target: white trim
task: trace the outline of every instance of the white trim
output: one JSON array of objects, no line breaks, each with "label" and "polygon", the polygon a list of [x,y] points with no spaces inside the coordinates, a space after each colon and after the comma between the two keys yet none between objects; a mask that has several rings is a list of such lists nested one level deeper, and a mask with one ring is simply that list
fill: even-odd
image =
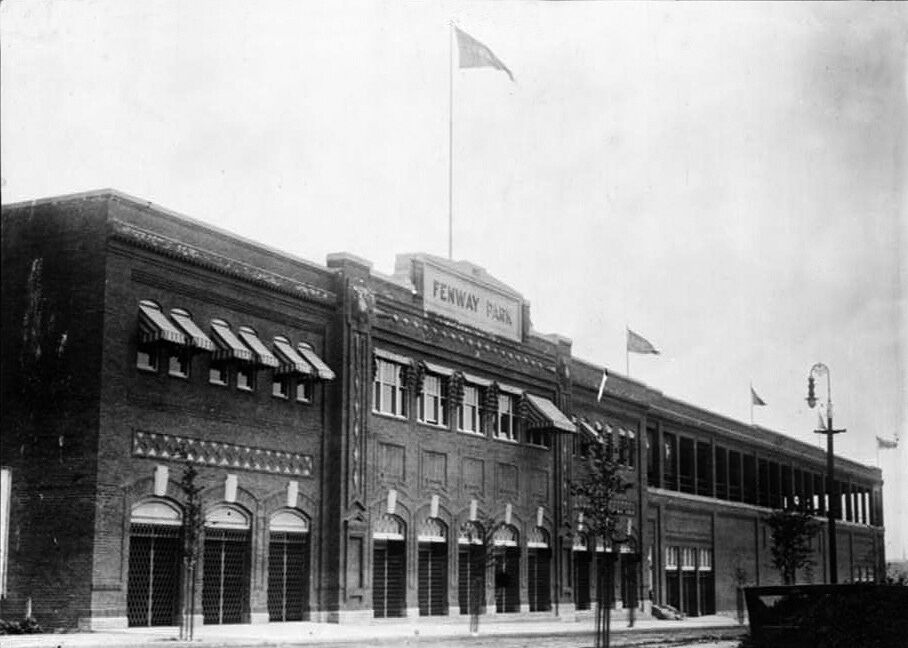
[{"label": "white trim", "polygon": [[376,347],[373,350],[374,355],[378,358],[394,363],[407,366],[411,364],[411,358],[382,349]]}]

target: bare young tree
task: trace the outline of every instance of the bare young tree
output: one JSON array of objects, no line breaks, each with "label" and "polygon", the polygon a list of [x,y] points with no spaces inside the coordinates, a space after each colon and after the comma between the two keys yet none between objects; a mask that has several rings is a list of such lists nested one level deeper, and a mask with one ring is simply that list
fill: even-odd
[{"label": "bare young tree", "polygon": [[180,485],[184,498],[184,510],[182,556],[183,573],[182,578],[182,598],[180,628],[180,639],[192,641],[194,637],[194,627],[196,588],[196,575],[201,545],[204,522],[202,515],[201,493],[202,487],[197,484],[198,471],[190,459],[186,457]]},{"label": "bare young tree", "polygon": [[[598,538],[614,547],[633,539],[620,526],[624,497],[633,484],[622,476],[620,463],[616,461],[611,447],[601,441],[590,444],[588,456],[585,462],[585,473],[579,481],[571,485],[571,491],[575,499],[575,507],[583,515],[583,525],[589,531],[591,542]],[[614,575],[614,565],[613,554],[606,552],[605,569],[597,569],[597,601],[595,641],[595,648],[608,648],[610,641],[610,630]]]},{"label": "bare young tree", "polygon": [[802,509],[776,509],[764,519],[771,532],[772,541],[771,550],[773,564],[780,572],[784,584],[789,585],[795,583],[798,569],[812,567],[814,563],[810,541],[819,532],[820,525],[809,511]]}]

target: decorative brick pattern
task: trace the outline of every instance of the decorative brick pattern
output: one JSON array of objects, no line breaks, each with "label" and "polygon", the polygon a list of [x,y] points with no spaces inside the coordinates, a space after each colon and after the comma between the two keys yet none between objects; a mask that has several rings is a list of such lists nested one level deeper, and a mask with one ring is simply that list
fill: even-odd
[{"label": "decorative brick pattern", "polygon": [[133,456],[178,461],[186,459],[192,462],[209,466],[295,476],[308,477],[312,476],[313,460],[311,456],[292,452],[197,439],[175,435],[135,430],[133,436]]}]

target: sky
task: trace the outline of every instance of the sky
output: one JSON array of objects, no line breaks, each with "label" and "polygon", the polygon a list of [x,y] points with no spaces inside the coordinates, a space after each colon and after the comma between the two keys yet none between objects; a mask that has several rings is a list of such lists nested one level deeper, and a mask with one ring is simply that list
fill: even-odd
[{"label": "sky", "polygon": [[[453,160],[453,258],[475,262],[531,300],[533,328],[571,337],[575,355],[626,373],[625,330],[628,326],[651,341],[662,354],[630,357],[629,375],[676,398],[749,422],[751,384],[767,405],[754,410],[755,423],[816,444],[816,414],[805,405],[807,374],[816,361],[829,366],[839,453],[884,470],[888,556],[908,555],[908,380],[908,109],[908,7],[903,3],[710,3],[237,2],[5,0],[0,7],[0,185],[3,203],[111,187],[315,262],[342,250],[370,259],[378,271],[392,273],[395,253],[448,254],[449,160]],[[458,69],[450,21],[492,49],[514,74],[515,82],[493,68]],[[877,451],[876,436],[902,439],[897,450]],[[826,402],[825,380],[817,393]]]}]

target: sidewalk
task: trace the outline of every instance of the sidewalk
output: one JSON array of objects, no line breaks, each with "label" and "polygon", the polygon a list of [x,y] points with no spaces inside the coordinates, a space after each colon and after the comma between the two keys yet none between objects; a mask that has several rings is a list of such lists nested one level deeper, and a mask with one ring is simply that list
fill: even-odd
[{"label": "sidewalk", "polygon": [[[119,646],[131,648],[159,648],[191,645],[212,648],[220,646],[272,646],[314,643],[380,644],[417,636],[454,638],[470,636],[467,620],[459,624],[447,622],[437,623],[425,618],[411,620],[377,621],[361,624],[334,624],[307,622],[296,622],[249,625],[200,626],[196,629],[194,642],[179,642],[176,627],[142,628],[92,633],[70,633],[3,636],[0,640],[4,648],[82,648],[93,646],[112,648]],[[626,619],[618,619],[612,623],[612,635],[676,634],[732,632],[741,627],[732,619],[722,616],[703,616],[677,621],[668,621],[646,618],[637,620],[633,628],[628,628]],[[572,622],[551,618],[544,620],[498,620],[482,618],[479,627],[479,636],[535,636],[577,634],[593,634],[592,620]]]}]

